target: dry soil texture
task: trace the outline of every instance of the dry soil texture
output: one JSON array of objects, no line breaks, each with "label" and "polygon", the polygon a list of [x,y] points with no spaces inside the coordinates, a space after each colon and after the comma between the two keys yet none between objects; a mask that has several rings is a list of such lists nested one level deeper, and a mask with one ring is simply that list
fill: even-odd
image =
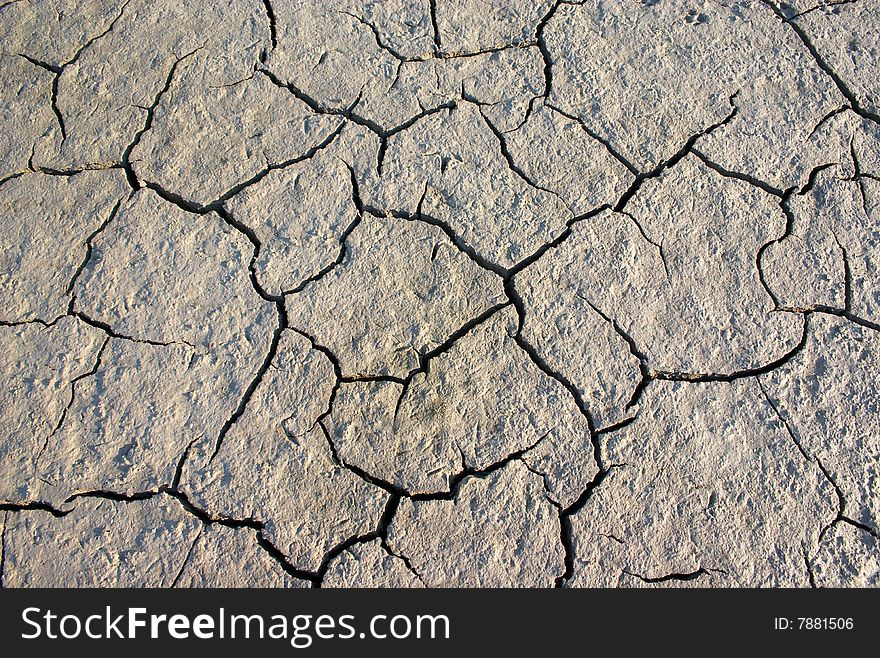
[{"label": "dry soil texture", "polygon": [[880,1],[636,0],[245,0],[233,2],[150,0],[12,0],[0,3],[0,261],[0,514],[3,586],[870,586],[880,578]]}]

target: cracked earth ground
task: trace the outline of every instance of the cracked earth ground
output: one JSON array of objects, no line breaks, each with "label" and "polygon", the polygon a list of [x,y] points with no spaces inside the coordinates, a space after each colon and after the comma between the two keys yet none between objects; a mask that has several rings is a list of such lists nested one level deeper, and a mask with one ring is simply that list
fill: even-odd
[{"label": "cracked earth ground", "polygon": [[0,3],[0,205],[3,239],[0,273],[0,512],[3,586],[876,586],[880,581],[880,408],[880,1],[500,0],[254,0],[224,3],[133,0],[12,0]]}]

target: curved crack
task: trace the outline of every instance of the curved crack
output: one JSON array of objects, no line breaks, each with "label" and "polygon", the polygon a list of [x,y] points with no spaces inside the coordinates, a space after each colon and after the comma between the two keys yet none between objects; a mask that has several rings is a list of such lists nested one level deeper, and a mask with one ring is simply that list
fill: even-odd
[{"label": "curved crack", "polygon": [[783,23],[791,29],[807,50],[816,64],[832,81],[840,93],[845,97],[853,111],[863,118],[880,125],[880,115],[870,111],[862,107],[857,97],[849,88],[842,79],[822,57],[803,29],[791,18],[787,17],[782,10],[769,0],[760,0],[763,4],[771,9]]}]

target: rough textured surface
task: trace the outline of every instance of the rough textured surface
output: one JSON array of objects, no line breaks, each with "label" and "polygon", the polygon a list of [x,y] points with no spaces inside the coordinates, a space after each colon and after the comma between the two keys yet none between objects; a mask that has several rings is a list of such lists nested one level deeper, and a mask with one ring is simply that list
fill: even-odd
[{"label": "rough textured surface", "polygon": [[880,198],[880,181],[863,175],[854,148],[852,162],[822,170],[816,177],[814,185],[807,192],[793,195],[787,204],[793,220],[789,230],[766,250],[762,264],[766,279],[780,306],[796,309],[835,309],[876,324],[880,321]]},{"label": "rough textured surface", "polygon": [[331,563],[324,581],[324,587],[370,588],[377,587],[392,587],[424,587],[420,577],[411,570],[404,560],[392,554],[380,540],[376,539],[369,542],[353,546],[345,550]]},{"label": "rough textured surface", "polygon": [[[810,135],[815,125],[830,111],[840,107],[845,100],[792,31],[760,2],[660,2],[641,2],[641,10],[634,10],[626,3],[589,3],[562,6],[552,18],[546,34],[550,56],[561,61],[555,69],[551,99],[608,139],[609,143],[640,170],[650,169],[676,154],[691,136],[706,130],[729,115],[732,103],[738,111],[730,122],[705,140],[706,153],[720,165],[783,188],[800,181],[823,154]],[[798,92],[806,86],[811,91],[806,96]]]},{"label": "rough textured surface", "polygon": [[858,2],[854,3],[838,3],[842,6],[827,7],[819,11],[808,11],[793,18],[794,23],[802,29],[820,56],[841,80],[861,108],[876,115],[880,112],[880,84],[878,80],[878,55],[880,51],[880,37],[872,27],[880,18],[880,7],[874,2]]},{"label": "rough textured surface", "polygon": [[101,332],[74,318],[62,317],[52,327],[36,323],[0,328],[0,356],[4,381],[4,403],[2,407],[2,440],[0,444],[0,475],[3,499],[27,501],[33,498],[32,490],[41,484],[34,481],[39,459],[55,436],[66,417],[76,391],[76,384],[93,373],[96,360],[105,348],[108,340]]},{"label": "rough textured surface", "polygon": [[463,325],[505,300],[500,279],[470,260],[447,240],[441,230],[421,223],[366,216],[347,240],[344,260],[325,277],[305,287],[301,292],[290,296],[288,305],[291,326],[309,335],[336,355],[343,375],[354,376],[386,375],[404,377],[419,366],[420,356],[442,345]]},{"label": "rough textured surface", "polygon": [[[5,584],[14,587],[174,587],[178,586],[249,587],[293,586],[297,583],[258,548],[253,529],[235,529],[202,523],[187,513],[176,500],[165,494],[143,500],[119,501],[86,498],[79,501],[75,510],[60,518],[49,516],[44,512],[25,512],[14,516],[4,529]],[[61,554],[69,561],[70,569],[59,573],[54,567]],[[177,550],[178,545],[186,547],[184,551]]]},{"label": "rough textured surface", "polygon": [[463,480],[453,500],[404,501],[389,530],[388,542],[393,551],[408,556],[414,570],[428,586],[490,587],[518,586],[529,587],[549,586],[563,572],[563,553],[558,541],[559,521],[554,508],[546,498],[541,479],[520,463],[512,463],[486,477],[473,477]]},{"label": "rough textured surface", "polygon": [[336,464],[324,435],[316,425],[334,383],[332,366],[323,354],[312,349],[305,338],[287,329],[282,335],[275,355],[242,416],[221,439],[205,447],[209,455],[205,464],[198,468],[186,467],[180,486],[193,502],[218,517],[253,519],[264,524],[264,534],[297,568],[317,570],[325,553],[344,540],[370,532],[377,526],[387,495]]},{"label": "rough textured surface", "polygon": [[831,316],[818,315],[811,318],[809,340],[802,351],[786,365],[761,378],[762,385],[792,434],[807,453],[820,460],[839,493],[841,514],[865,526],[876,534],[880,531],[880,492],[877,487],[880,476],[880,421],[877,413],[880,396],[872,383],[880,361],[880,337],[877,332]]},{"label": "rough textured surface", "polygon": [[563,200],[551,191],[538,187],[504,157],[501,138],[493,132],[480,108],[471,103],[462,103],[453,109],[444,109],[420,120],[410,129],[393,135],[388,141],[380,185],[370,199],[375,206],[420,213],[449,225],[464,243],[498,267],[509,268],[529,256],[560,233],[571,215]]},{"label": "rough textured surface", "polygon": [[130,193],[122,170],[111,170],[106,172],[84,172],[71,176],[24,175],[9,181],[0,188],[0,207],[6,218],[5,229],[8,242],[2,256],[2,273],[0,277],[0,301],[6,321],[39,320],[50,323],[66,312],[74,279],[89,252],[92,237],[113,218],[118,206]]},{"label": "rough textured surface", "polygon": [[[513,339],[518,318],[511,307],[498,312],[457,341],[448,351],[431,360],[426,368],[405,383],[365,381],[341,384],[327,423],[339,459],[411,494],[447,492],[461,472],[484,470],[514,454],[535,450],[536,470],[550,469],[546,476],[549,492],[567,498],[580,491],[595,475],[588,423],[563,386],[540,370]],[[562,478],[552,471],[564,463]]]},{"label": "rough textured surface", "polygon": [[0,586],[320,587],[564,586],[679,587],[721,586],[876,587],[880,582],[880,407],[875,382],[880,363],[880,36],[879,0],[619,0],[246,0],[218,5],[200,0],[14,0],[0,7]]},{"label": "rough textured surface", "polygon": [[0,181],[6,182],[8,178],[27,171],[36,141],[52,128],[55,118],[50,105],[52,93],[52,77],[51,73],[31,63],[23,57],[5,52],[0,57],[0,120],[2,127],[0,131]]},{"label": "rough textured surface", "polygon": [[823,540],[815,557],[811,562],[817,584],[824,587],[880,587],[880,561],[878,557],[880,550],[876,536],[864,530],[848,525],[834,527]]},{"label": "rough textured surface", "polygon": [[[179,546],[189,547],[198,536],[200,522],[188,514],[172,499],[161,496],[142,501],[122,501],[94,499],[81,499],[74,510],[58,519],[41,511],[22,512],[8,517],[5,532],[5,560],[4,583],[12,586],[119,587],[167,587],[173,585],[176,575],[185,567],[186,551],[177,550]],[[55,568],[59,555],[64,555],[69,567],[63,570]]]},{"label": "rough textured surface", "polygon": [[804,568],[805,552],[817,543],[823,527],[833,519],[836,507],[835,491],[818,466],[802,454],[754,380],[734,383],[691,384],[668,382],[651,384],[638,420],[606,438],[607,459],[614,465],[606,481],[595,490],[590,505],[571,517],[576,557],[573,586],[605,586],[617,584],[622,576],[634,576],[649,581],[673,574],[702,576],[717,585],[762,586],[807,586],[809,576]]}]

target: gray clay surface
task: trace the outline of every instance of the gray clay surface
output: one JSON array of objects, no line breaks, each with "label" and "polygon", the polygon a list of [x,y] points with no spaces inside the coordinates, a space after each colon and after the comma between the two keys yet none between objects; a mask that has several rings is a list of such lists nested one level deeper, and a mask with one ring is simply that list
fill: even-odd
[{"label": "gray clay surface", "polygon": [[608,0],[249,0],[221,3],[156,0],[14,0],[0,3],[0,232],[0,584],[7,586],[463,587],[880,586],[880,0]]}]

